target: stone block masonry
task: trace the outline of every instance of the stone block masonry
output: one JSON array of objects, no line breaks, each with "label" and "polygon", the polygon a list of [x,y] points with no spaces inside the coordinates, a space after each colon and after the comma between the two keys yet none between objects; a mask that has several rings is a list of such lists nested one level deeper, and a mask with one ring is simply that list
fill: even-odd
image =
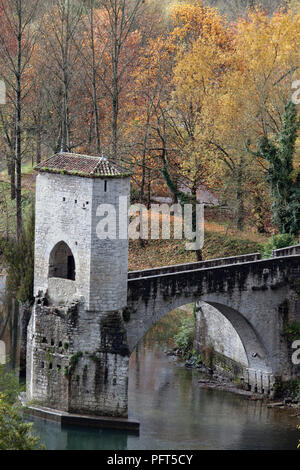
[{"label": "stone block masonry", "polygon": [[84,304],[78,303],[62,306],[48,305],[48,298],[37,298],[28,330],[28,341],[31,346],[28,350],[27,365],[27,399],[42,406],[72,413],[105,416],[116,416],[127,417],[129,352],[125,340],[123,320],[118,311],[103,315],[85,310]]},{"label": "stone block masonry", "polygon": [[[76,176],[42,173],[37,176],[36,199],[35,267],[34,292],[36,297],[41,292],[56,292],[56,286],[51,290],[49,283],[49,262],[52,250],[61,242],[65,243],[69,248],[74,258],[76,276],[72,291],[69,285],[68,288],[72,297],[83,297],[88,310],[111,310],[123,308],[126,304],[127,294],[128,259],[128,240],[99,240],[96,229],[99,221],[97,210],[100,204],[110,204],[114,206],[118,217],[119,197],[127,197],[129,202],[130,184],[129,178],[111,179],[106,182],[101,179],[84,178]],[[119,228],[119,219],[116,224]]]}]

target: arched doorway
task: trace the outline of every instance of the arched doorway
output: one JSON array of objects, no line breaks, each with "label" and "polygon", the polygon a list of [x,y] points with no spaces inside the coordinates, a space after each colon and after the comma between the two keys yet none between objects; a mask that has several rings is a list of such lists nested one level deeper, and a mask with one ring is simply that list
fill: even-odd
[{"label": "arched doorway", "polygon": [[58,278],[70,280],[75,281],[76,277],[76,271],[75,260],[72,252],[68,245],[62,241],[56,245],[51,252],[49,262],[49,278]]}]

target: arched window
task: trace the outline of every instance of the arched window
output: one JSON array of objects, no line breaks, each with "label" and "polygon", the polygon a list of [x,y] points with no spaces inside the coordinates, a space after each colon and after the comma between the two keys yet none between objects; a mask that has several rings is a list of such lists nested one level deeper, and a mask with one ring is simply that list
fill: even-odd
[{"label": "arched window", "polygon": [[50,255],[49,266],[49,278],[60,278],[75,281],[75,274],[76,276],[75,267],[75,260],[71,250],[68,245],[64,242],[59,242],[53,249]]}]

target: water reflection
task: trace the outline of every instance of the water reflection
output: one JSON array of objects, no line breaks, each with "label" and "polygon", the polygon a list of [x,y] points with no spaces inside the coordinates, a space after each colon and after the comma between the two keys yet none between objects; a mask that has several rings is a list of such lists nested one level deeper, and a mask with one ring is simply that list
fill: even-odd
[{"label": "water reflection", "polygon": [[[140,377],[137,377],[137,369],[133,367],[131,373],[130,398],[131,410],[136,418],[142,422],[141,437],[137,447],[129,438],[129,444],[132,448],[145,448],[160,449],[295,449],[298,436],[295,418],[291,418],[277,410],[268,409],[260,402],[252,402],[229,393],[213,390],[201,389],[198,382],[199,378],[198,372],[187,370],[174,364],[173,360],[162,354],[161,348],[156,344],[151,350],[147,347],[139,348]],[[132,357],[132,362],[135,366],[136,357]]]},{"label": "water reflection", "polygon": [[62,429],[54,423],[37,419],[34,419],[34,426],[35,430],[40,436],[42,442],[46,443],[47,449],[52,450],[126,450],[128,447],[128,434],[121,431],[93,430],[87,430],[79,428],[67,427],[63,427]]}]

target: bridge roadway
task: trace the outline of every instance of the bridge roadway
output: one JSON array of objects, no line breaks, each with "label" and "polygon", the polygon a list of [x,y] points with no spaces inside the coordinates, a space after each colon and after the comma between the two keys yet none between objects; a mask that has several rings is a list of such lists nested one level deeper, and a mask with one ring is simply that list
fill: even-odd
[{"label": "bridge roadway", "polygon": [[[195,271],[199,269],[205,269],[215,267],[227,266],[263,260],[260,252],[252,254],[241,255],[230,257],[213,259],[200,262],[195,262],[183,264],[168,266],[147,269],[145,270],[131,271],[127,274],[129,280],[154,276],[165,274],[177,273],[185,271]],[[272,258],[276,258],[289,256],[300,255],[300,245],[298,245],[280,249],[274,250],[272,254]]]},{"label": "bridge roadway", "polygon": [[195,271],[199,269],[205,269],[214,267],[218,267],[257,261],[261,260],[261,253],[254,253],[256,254],[243,255],[225,258],[216,259],[199,262],[195,262],[177,265],[167,266],[137,271],[132,271],[128,273],[128,278],[129,280],[167,274],[177,273],[187,271]]}]

